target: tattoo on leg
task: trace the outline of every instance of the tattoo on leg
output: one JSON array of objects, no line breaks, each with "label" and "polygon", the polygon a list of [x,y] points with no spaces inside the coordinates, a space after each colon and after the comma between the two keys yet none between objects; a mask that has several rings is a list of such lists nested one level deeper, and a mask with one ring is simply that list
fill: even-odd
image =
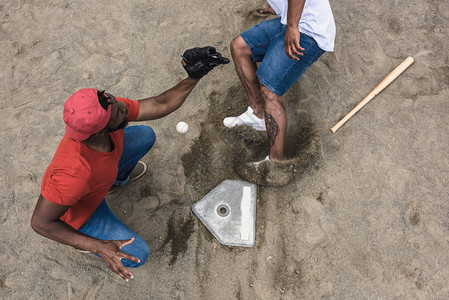
[{"label": "tattoo on leg", "polygon": [[270,148],[274,145],[279,131],[279,127],[276,121],[271,114],[270,114],[265,111],[264,113],[265,117],[265,122],[267,126],[267,133],[269,141],[270,147]]}]

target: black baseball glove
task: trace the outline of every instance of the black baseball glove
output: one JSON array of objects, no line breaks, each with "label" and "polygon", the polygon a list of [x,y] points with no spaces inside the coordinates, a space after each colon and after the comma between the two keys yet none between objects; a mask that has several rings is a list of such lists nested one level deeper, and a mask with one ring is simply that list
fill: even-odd
[{"label": "black baseball glove", "polygon": [[210,46],[200,48],[198,47],[186,50],[182,56],[183,60],[186,64],[184,67],[189,76],[194,79],[200,79],[215,67],[221,64],[227,64],[231,61],[221,55],[215,48]]}]

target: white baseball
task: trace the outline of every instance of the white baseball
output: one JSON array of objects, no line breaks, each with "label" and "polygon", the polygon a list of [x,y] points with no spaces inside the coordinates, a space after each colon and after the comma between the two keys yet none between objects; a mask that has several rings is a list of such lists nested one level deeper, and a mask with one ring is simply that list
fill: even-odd
[{"label": "white baseball", "polygon": [[183,122],[179,122],[178,124],[177,122],[176,129],[179,133],[183,133],[183,134],[187,132],[188,131],[188,127],[189,127],[187,123]]}]

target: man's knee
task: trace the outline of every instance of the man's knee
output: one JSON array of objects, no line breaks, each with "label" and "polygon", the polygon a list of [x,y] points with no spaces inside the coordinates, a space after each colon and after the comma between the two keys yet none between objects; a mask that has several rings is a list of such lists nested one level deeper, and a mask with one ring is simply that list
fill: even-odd
[{"label": "man's knee", "polygon": [[154,131],[151,127],[142,125],[139,126],[142,126],[141,131],[142,129],[141,135],[140,137],[147,147],[147,151],[149,151],[153,146],[156,140],[156,135]]},{"label": "man's knee", "polygon": [[144,240],[139,237],[136,237],[132,244],[124,246],[121,250],[125,252],[138,258],[141,261],[138,263],[125,259],[122,259],[122,264],[126,267],[136,268],[141,266],[146,263],[150,253],[150,249],[148,245]]},{"label": "man's knee", "polygon": [[154,131],[151,127],[144,125],[134,125],[125,128],[125,143],[136,145],[141,149],[147,149],[147,153],[154,145],[156,139],[156,135]]},{"label": "man's knee", "polygon": [[277,95],[265,86],[262,83],[260,91],[262,98],[263,99],[265,103],[281,103],[283,102],[282,98]]},{"label": "man's knee", "polygon": [[149,256],[150,252],[149,246],[145,243],[144,245],[146,246],[142,247],[139,257],[140,261],[136,267],[138,267],[146,263],[147,260]]},{"label": "man's knee", "polygon": [[230,44],[231,53],[234,55],[239,55],[237,56],[245,55],[250,56],[251,54],[251,52],[248,46],[241,36],[239,35],[232,40]]}]

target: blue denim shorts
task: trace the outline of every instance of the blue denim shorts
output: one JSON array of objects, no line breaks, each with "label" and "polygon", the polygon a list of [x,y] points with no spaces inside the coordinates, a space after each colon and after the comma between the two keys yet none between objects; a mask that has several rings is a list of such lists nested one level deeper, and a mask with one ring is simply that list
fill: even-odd
[{"label": "blue denim shorts", "polygon": [[261,83],[278,96],[282,96],[302,75],[325,51],[321,49],[313,38],[300,32],[300,46],[305,49],[303,56],[299,56],[299,61],[290,59],[285,52],[284,42],[284,38],[286,30],[286,25],[281,24],[280,18],[277,18],[261,22],[250,29],[240,34],[243,39],[251,50],[252,57],[255,62],[261,62],[257,70],[256,75]]}]

